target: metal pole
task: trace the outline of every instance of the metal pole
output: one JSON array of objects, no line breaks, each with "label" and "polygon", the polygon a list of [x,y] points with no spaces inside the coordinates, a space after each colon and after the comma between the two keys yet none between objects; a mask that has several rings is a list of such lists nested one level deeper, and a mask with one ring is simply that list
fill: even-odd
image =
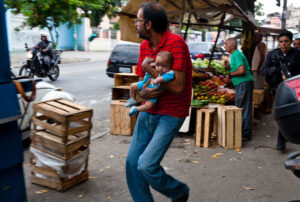
[{"label": "metal pole", "polygon": [[23,154],[21,138],[21,134],[17,124],[17,119],[20,114],[20,112],[16,88],[12,81],[10,67],[7,35],[5,14],[4,5],[4,1],[0,0],[0,62],[0,97],[1,95],[0,104],[0,151],[0,188],[1,186],[0,194],[1,202],[21,201],[26,202],[27,200],[25,186],[24,175],[22,166],[23,158]]},{"label": "metal pole", "polygon": [[184,10],[180,12],[180,20],[179,29],[179,33],[178,34],[182,35],[181,32],[183,25],[184,16],[185,4],[185,0],[182,0],[182,10]]},{"label": "metal pole", "polygon": [[74,51],[78,51],[78,47],[77,34],[77,23],[75,23],[74,26]]},{"label": "metal pole", "polygon": [[287,0],[284,0],[283,7],[282,17],[281,20],[282,22],[281,27],[282,29],[286,29],[286,21],[287,7]]},{"label": "metal pole", "polygon": [[225,17],[226,13],[223,13],[221,20],[221,21],[218,28],[218,32],[215,43],[214,44],[211,55],[210,56],[209,61],[208,68],[210,68],[210,65],[212,61],[214,53],[216,48],[217,42],[219,38],[221,30],[221,25],[222,27]]},{"label": "metal pole", "polygon": [[0,68],[0,84],[2,83],[6,83],[11,82],[11,77],[9,68],[10,66],[9,56],[8,49],[8,43],[6,29],[6,23],[5,16],[4,5],[3,0],[0,0],[0,43],[0,59],[1,63]]}]

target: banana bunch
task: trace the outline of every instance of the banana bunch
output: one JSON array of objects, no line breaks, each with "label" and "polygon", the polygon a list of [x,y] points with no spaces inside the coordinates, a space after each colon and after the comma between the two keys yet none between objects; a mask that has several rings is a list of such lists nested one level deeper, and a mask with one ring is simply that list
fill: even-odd
[{"label": "banana bunch", "polygon": [[244,51],[242,52],[247,52],[251,50],[253,46],[253,43],[252,34],[251,30],[247,31],[244,31],[243,39],[242,43],[242,47],[240,48]]}]

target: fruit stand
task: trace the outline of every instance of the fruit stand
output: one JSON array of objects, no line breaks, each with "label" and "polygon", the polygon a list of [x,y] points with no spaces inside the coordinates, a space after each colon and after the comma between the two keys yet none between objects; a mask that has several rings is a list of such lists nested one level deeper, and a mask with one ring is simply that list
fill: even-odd
[{"label": "fruit stand", "polygon": [[234,91],[230,79],[227,80],[225,77],[230,71],[224,67],[222,61],[214,60],[211,63],[208,69],[208,60],[197,59],[193,61],[193,72],[192,77],[193,75],[193,98],[191,104],[193,106],[202,106],[206,105],[210,103],[221,104],[231,104],[234,99]]}]

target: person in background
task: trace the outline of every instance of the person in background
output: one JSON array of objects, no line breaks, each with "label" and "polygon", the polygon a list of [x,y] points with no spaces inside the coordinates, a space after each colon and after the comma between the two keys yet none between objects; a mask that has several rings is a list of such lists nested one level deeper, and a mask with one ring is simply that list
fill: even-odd
[{"label": "person in background", "polygon": [[226,76],[226,80],[230,78],[234,86],[235,92],[235,106],[240,107],[238,108],[243,108],[242,119],[242,136],[244,141],[250,141],[252,137],[252,107],[253,85],[253,78],[250,71],[250,67],[246,58],[243,53],[237,50],[237,40],[233,38],[228,38],[225,43],[225,51],[231,54],[230,64],[228,60],[224,64],[226,68],[230,68],[230,73]]},{"label": "person in background", "polygon": [[297,39],[294,39],[293,43],[293,47],[296,49],[300,50],[300,38],[295,38]]},{"label": "person in background", "polygon": [[[254,89],[265,89],[265,79],[263,75],[261,73],[261,69],[263,64],[265,60],[265,58],[268,52],[266,45],[263,41],[262,43],[263,38],[263,34],[259,32],[256,32],[254,38],[255,49],[254,52],[251,65],[252,74],[254,81]],[[266,106],[265,110],[263,111],[266,113],[270,113],[271,111],[271,99],[268,90],[265,90],[264,95],[264,102]]]},{"label": "person in background", "polygon": [[153,2],[147,2],[140,5],[135,23],[139,38],[145,39],[140,46],[140,55],[136,70],[136,73],[142,81],[146,71],[155,79],[159,74],[151,65],[155,60],[159,52],[163,51],[167,51],[172,54],[173,62],[172,69],[174,72],[174,79],[162,85],[165,90],[160,90],[160,87],[152,88],[148,87],[150,80],[143,85],[143,89],[138,92],[141,97],[146,99],[158,97],[157,103],[151,109],[146,112],[140,112],[137,119],[131,143],[126,160],[126,174],[127,184],[133,201],[138,202],[153,202],[154,200],[150,190],[150,186],[155,190],[163,194],[175,202],[187,202],[189,195],[189,187],[184,183],[167,174],[164,169],[160,164],[173,140],[189,113],[192,91],[192,65],[189,51],[187,45],[181,36],[168,32],[168,26],[169,24],[166,11],[159,3]]},{"label": "person in background", "polygon": [[[278,46],[280,47],[269,52],[263,65],[262,69],[262,73],[265,77],[266,80],[269,85],[272,97],[274,98],[276,93],[277,88],[282,81],[286,79],[286,76],[282,68],[283,65],[286,66],[288,71],[290,72],[291,76],[294,76],[300,74],[300,66],[299,68],[300,60],[300,51],[292,47],[291,46],[293,42],[293,34],[289,31],[284,31],[279,34],[278,41]],[[278,135],[276,148],[280,151],[284,151],[286,147],[286,141],[279,130]]]},{"label": "person in background", "polygon": [[41,41],[36,45],[41,51],[41,53],[43,57],[43,61],[46,67],[50,68],[51,57],[52,53],[51,54],[52,48],[52,42],[48,40],[48,37],[46,33],[41,33]]}]

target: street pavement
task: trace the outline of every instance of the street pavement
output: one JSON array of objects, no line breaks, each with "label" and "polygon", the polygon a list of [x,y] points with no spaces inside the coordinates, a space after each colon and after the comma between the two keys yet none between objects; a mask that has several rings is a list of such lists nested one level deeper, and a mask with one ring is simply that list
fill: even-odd
[{"label": "street pavement", "polygon": [[[193,202],[206,201],[233,201],[242,202],[246,201],[279,202],[296,200],[300,200],[300,191],[299,193],[300,181],[292,173],[284,168],[284,162],[288,154],[300,150],[300,146],[288,143],[286,153],[280,153],[275,149],[277,134],[277,128],[275,123],[271,114],[265,115],[261,113],[260,120],[253,128],[253,140],[249,142],[243,142],[243,148],[239,151],[231,150],[227,150],[219,146],[214,145],[207,149],[194,147],[193,134],[178,134],[162,162],[162,165],[167,173],[188,184],[190,188],[190,196],[189,201]],[[24,150],[24,169],[28,201],[38,202],[43,201],[84,201],[88,202],[92,201],[103,201],[126,202],[132,201],[126,185],[125,168],[125,159],[131,140],[131,136],[117,136],[106,133],[91,141],[89,161],[89,171],[90,179],[85,182],[74,187],[65,192],[60,192],[36,185],[31,184],[30,175],[30,166],[29,162],[30,154],[28,148]],[[70,62],[87,61],[92,61],[97,59],[97,52],[93,53],[87,52],[70,52],[70,57],[68,57]],[[169,199],[152,189],[152,191],[155,201],[161,202],[170,201]],[[48,190],[40,194],[39,190]],[[219,158],[212,158],[216,153]]]}]

